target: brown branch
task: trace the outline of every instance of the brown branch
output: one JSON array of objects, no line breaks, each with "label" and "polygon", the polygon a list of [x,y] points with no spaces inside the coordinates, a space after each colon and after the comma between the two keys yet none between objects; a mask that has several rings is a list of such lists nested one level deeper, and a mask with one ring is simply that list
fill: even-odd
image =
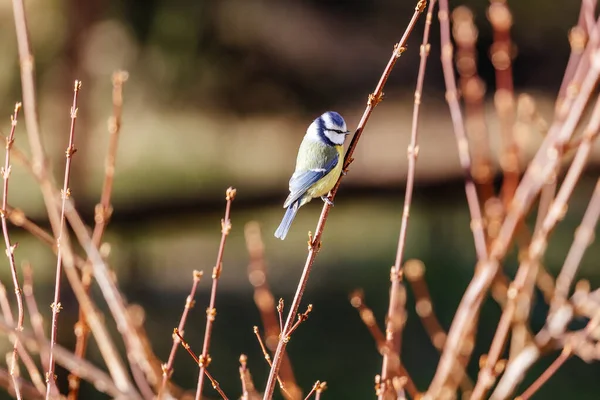
[{"label": "brown branch", "polygon": [[242,386],[242,395],[241,400],[256,400],[261,398],[260,394],[258,393],[256,389],[249,370],[247,367],[247,355],[241,354],[239,360],[240,364],[239,371],[240,375],[240,379]]},{"label": "brown branch", "polygon": [[[395,45],[393,53],[373,93],[369,96],[366,108],[359,123],[345,156],[343,169],[346,174],[353,159],[352,156],[368,120],[377,104],[383,99],[383,88],[397,60],[405,50],[407,40],[415,25],[418,18],[425,8],[426,0],[419,0],[412,17],[400,41]],[[325,203],[315,230],[315,235],[311,238],[307,257],[299,283],[287,317],[283,332],[289,332],[300,305],[314,261],[321,246],[321,238],[328,216],[331,207],[329,203]],[[287,344],[285,337],[290,335],[281,335],[273,360],[273,363],[262,399],[268,400],[272,398],[276,380]],[[331,201],[334,199],[344,174],[342,174],[328,196]]]},{"label": "brown branch", "polygon": [[[600,216],[600,180],[596,185],[595,189],[581,223],[575,232],[575,237],[557,279],[556,284],[555,296],[551,304],[551,311],[557,310],[561,305],[565,303],[573,280],[585,251],[591,244],[594,238],[594,234],[598,220]],[[586,147],[591,146],[591,143],[587,143]],[[590,134],[585,137],[589,138]]]},{"label": "brown branch", "polygon": [[315,400],[319,400],[321,397],[322,392],[326,390],[327,388],[327,382],[323,381],[324,382],[320,382],[316,389],[315,398]]},{"label": "brown branch", "polygon": [[[414,99],[410,144],[407,149],[408,168],[403,210],[395,262],[390,274],[391,284],[386,326],[386,337],[387,345],[394,351],[383,353],[381,376],[381,393],[378,398],[382,400],[388,388],[392,388],[391,381],[395,376],[393,372],[397,370],[395,364],[399,365],[400,361],[402,330],[406,319],[405,305],[406,301],[406,291],[402,281],[402,267],[414,184],[416,165],[419,150],[418,141],[418,128],[421,102],[428,56],[430,47],[429,42],[429,35],[433,12],[437,0],[431,0],[428,7],[422,42],[420,49],[420,60]],[[392,353],[399,358],[396,360],[389,359]]]},{"label": "brown branch", "polygon": [[[465,292],[454,318],[442,356],[435,375],[427,394],[436,399],[444,389],[460,352],[461,345],[470,334],[474,333],[473,328],[484,297],[499,269],[500,261],[505,255],[516,228],[538,194],[543,184],[548,181],[560,161],[557,149],[563,148],[570,139],[600,74],[600,63],[582,63],[587,69],[576,75],[582,82],[576,99],[564,103],[562,107],[567,117],[557,116],[541,146],[526,171],[517,189],[499,233],[490,248],[490,257],[486,260],[480,261],[474,277]],[[440,0],[440,18],[444,23],[441,31],[446,33],[449,29],[447,21],[448,0]],[[586,51],[591,55],[594,51],[597,39],[589,41],[592,46]],[[595,32],[599,29],[596,25]]]},{"label": "brown branch", "polygon": [[[415,309],[424,326],[433,345],[437,350],[441,352],[446,341],[447,335],[435,314],[433,309],[433,305],[427,284],[424,278],[425,267],[421,260],[408,260],[404,266],[405,276],[411,287],[415,297]],[[464,398],[469,396],[473,389],[473,384],[465,370],[464,365],[459,364],[454,373],[454,379],[460,383]]]},{"label": "brown branch", "polygon": [[[110,203],[113,185],[116,158],[119,135],[121,127],[122,115],[122,102],[123,104],[122,91],[123,85],[128,78],[128,73],[124,71],[117,71],[112,75],[113,91],[112,95],[113,109],[113,113],[108,122],[109,140],[109,144],[105,162],[105,173],[100,203],[96,206],[95,213],[95,224],[92,236],[92,240],[95,246],[99,248],[104,231],[112,213],[112,207]],[[75,354],[83,358],[85,357],[90,331],[85,320],[84,313],[80,309],[79,316],[79,320],[75,326],[76,343]],[[68,400],[76,400],[78,397],[79,385],[79,379],[75,374],[69,377],[69,391]],[[86,290],[89,292],[92,280],[92,271],[90,267],[84,267],[82,275],[82,281]]]},{"label": "brown branch", "polygon": [[[60,228],[61,224],[57,203],[56,188],[47,167],[47,161],[42,144],[38,121],[37,105],[35,94],[33,57],[30,46],[23,0],[13,0],[13,7],[21,69],[21,79],[23,91],[23,102],[26,126],[32,155],[31,171],[40,186],[51,226],[55,237],[59,237],[62,232]],[[73,253],[68,240],[68,235],[65,235],[61,248],[63,252],[65,272],[80,305],[86,314],[90,326],[100,349],[117,387],[130,397],[136,399],[141,398],[130,381],[113,343],[91,300],[83,288],[77,272],[74,267]],[[89,244],[91,240],[86,241],[88,234],[85,226],[75,211],[66,217],[71,219],[71,223],[92,262],[97,280],[119,328],[128,326],[124,307],[119,293],[114,290],[114,284],[108,276],[107,269],[100,256]],[[125,335],[126,343],[138,338],[135,334]]]},{"label": "brown branch", "polygon": [[504,0],[492,0],[487,12],[488,17],[493,29],[493,43],[490,50],[491,60],[495,70],[496,82],[496,92],[494,98],[494,102],[499,121],[502,140],[503,144],[499,161],[504,174],[501,191],[503,202],[506,208],[511,201],[519,181],[519,149],[516,142],[514,129],[515,119],[515,105],[512,70],[513,46],[510,35],[510,29],[513,23],[510,9]]},{"label": "brown branch", "polygon": [[[18,333],[22,331],[23,327],[20,329],[16,329],[10,304],[7,295],[5,286],[0,281],[0,308],[8,324],[14,327],[14,332],[9,332],[9,338],[11,342],[17,343],[17,350],[26,369],[35,387],[43,394],[45,389],[45,386],[36,365],[31,356],[27,351],[22,342],[19,338]],[[16,383],[13,380],[13,385],[20,383],[18,369],[18,365],[15,363],[15,369],[11,375],[17,379]],[[14,386],[15,396],[20,393],[18,386]],[[14,355],[10,353],[7,363],[13,363],[10,360]]]},{"label": "brown branch", "polygon": [[[394,351],[388,345],[385,336],[377,324],[372,310],[364,303],[364,295],[363,290],[359,289],[354,291],[350,295],[350,302],[352,306],[358,310],[361,319],[375,340],[376,346],[379,352],[382,356],[385,354]],[[396,378],[391,380],[393,389],[396,389],[398,382],[402,382],[401,393],[405,387],[409,395],[414,399],[418,399],[420,394],[414,382],[401,362],[395,364],[396,371],[393,371]],[[376,396],[382,395],[381,375],[376,375]],[[392,355],[392,358],[400,360],[399,355]]]},{"label": "brown branch", "polygon": [[487,250],[485,234],[483,227],[482,215],[476,190],[471,173],[471,161],[469,151],[469,144],[466,135],[463,119],[458,100],[458,93],[454,75],[453,60],[453,49],[450,38],[449,15],[447,0],[440,0],[440,9],[438,16],[441,26],[440,30],[441,38],[441,57],[446,88],[446,98],[450,111],[459,154],[460,163],[465,177],[465,190],[471,217],[471,229],[473,233],[476,252],[479,260],[485,260],[487,257]]},{"label": "brown branch", "polygon": [[[541,226],[534,236],[528,250],[526,258],[521,263],[514,281],[509,290],[509,302],[502,315],[485,364],[480,373],[473,395],[475,399],[483,398],[487,390],[493,382],[492,377],[492,371],[502,353],[508,332],[519,303],[522,299],[522,292],[533,283],[531,278],[535,279],[539,261],[545,251],[549,234],[554,227],[564,216],[569,198],[585,166],[590,153],[593,138],[597,136],[600,129],[600,98],[599,98],[584,134],[587,138],[578,149],[574,159],[568,171],[564,181]],[[528,314],[530,307],[530,298],[526,305],[520,309],[520,313]]]},{"label": "brown branch", "polygon": [[[99,391],[107,394],[112,397],[119,398],[127,398],[127,394],[119,390],[115,384],[107,374],[93,365],[88,361],[77,357],[71,352],[57,344],[54,349],[55,358],[57,363],[61,365],[66,369],[72,371],[77,371],[79,376],[93,384]],[[47,340],[40,341],[32,334],[24,330],[19,332],[15,332],[14,325],[6,318],[4,319],[0,318],[0,330],[9,333],[14,332],[19,337],[20,341],[32,351],[44,352],[48,353],[50,345]]]},{"label": "brown branch", "polygon": [[[178,325],[178,330],[183,336],[185,326],[189,312],[195,305],[194,297],[199,283],[204,272],[195,270],[193,272],[193,284],[190,293],[187,297],[183,312]],[[161,388],[157,399],[161,399],[167,387],[167,383],[172,375],[174,362],[179,340],[177,335],[173,335],[173,342],[167,363],[162,366],[163,376]]]},{"label": "brown branch", "polygon": [[196,394],[195,399],[199,400],[201,399],[206,367],[210,364],[211,360],[209,353],[209,349],[213,325],[217,313],[215,306],[218,283],[219,278],[222,271],[222,262],[227,236],[229,235],[231,228],[230,214],[231,204],[234,199],[236,194],[236,189],[229,187],[226,192],[226,207],[224,219],[221,220],[221,230],[222,234],[216,262],[212,275],[213,281],[211,291],[209,306],[206,311],[207,319],[202,352],[199,363],[200,369]]},{"label": "brown branch", "polygon": [[473,150],[472,155],[473,159],[472,176],[477,186],[482,205],[496,194],[493,184],[493,176],[490,158],[490,146],[485,117],[485,107],[483,102],[486,90],[485,83],[478,74],[477,65],[477,50],[476,50],[478,31],[473,21],[473,15],[470,9],[465,6],[457,6],[452,13],[453,28],[452,33],[457,46],[456,61],[456,66],[460,77],[459,82],[460,88],[465,104],[465,122]]},{"label": "brown branch", "polygon": [[[10,155],[11,149],[14,142],[14,136],[17,123],[18,114],[21,107],[21,103],[16,103],[13,114],[11,117],[11,129],[5,145],[5,163],[1,172],[3,180],[2,209],[0,212],[2,228],[6,249],[5,253],[9,262],[18,309],[18,314],[16,328],[19,331],[23,329],[24,313],[21,287],[18,278],[14,255],[14,251],[18,244],[12,244],[10,239],[6,220],[7,216],[8,190],[9,177],[11,172]],[[17,337],[13,344],[13,353],[9,372],[13,379],[15,392],[15,396],[20,399],[22,395],[21,394],[15,370],[18,363],[18,357],[17,350],[20,344]]]},{"label": "brown branch", "polygon": [[75,128],[75,124],[78,110],[77,105],[78,96],[81,86],[81,82],[76,79],[74,86],[73,103],[70,112],[71,122],[68,145],[66,151],[66,159],[63,188],[61,192],[62,200],[59,234],[56,241],[58,250],[57,255],[55,286],[54,298],[51,306],[52,310],[49,363],[46,377],[47,383],[46,396],[47,400],[56,395],[57,391],[56,385],[55,364],[53,353],[54,344],[56,344],[58,331],[58,315],[62,308],[60,301],[60,296],[62,272],[62,257],[61,240],[62,240],[65,222],[65,204],[71,193],[69,185],[71,170],[72,157],[76,150],[74,146]]},{"label": "brown branch", "polygon": [[563,363],[569,359],[572,353],[569,347],[566,347],[561,353],[547,369],[519,396],[514,399],[517,400],[527,400],[546,382],[560,367]]},{"label": "brown branch", "polygon": [[[275,351],[277,346],[279,335],[283,329],[283,320],[282,316],[283,308],[283,299],[280,299],[276,309],[275,310],[274,298],[267,281],[266,266],[264,251],[264,244],[262,239],[260,225],[255,221],[251,221],[246,224],[244,230],[246,245],[250,258],[250,262],[248,266],[248,277],[250,282],[254,288],[254,301],[260,313],[265,333],[265,344],[271,351]],[[283,357],[279,375],[294,398],[298,398],[302,396],[302,392],[295,380],[292,366],[287,352]],[[274,314],[277,310],[277,316]]]},{"label": "brown branch", "polygon": [[[202,367],[204,363],[201,359],[202,356],[198,357],[191,349],[189,345],[180,334],[176,327],[174,330],[174,334],[178,337],[181,344],[187,351],[194,360],[198,366]],[[207,377],[210,381],[214,389],[218,392],[222,399],[227,400],[229,399],[227,397],[220,387],[219,383],[217,382],[207,370],[206,368],[203,368],[203,372]]]},{"label": "brown branch", "polygon": [[[272,367],[271,357],[267,350],[265,345],[260,334],[258,327],[254,326],[253,330],[259,344],[264,357],[269,367]],[[282,392],[282,393],[286,399],[292,399],[297,398],[290,394],[287,390],[283,381],[278,374],[277,381]]]}]

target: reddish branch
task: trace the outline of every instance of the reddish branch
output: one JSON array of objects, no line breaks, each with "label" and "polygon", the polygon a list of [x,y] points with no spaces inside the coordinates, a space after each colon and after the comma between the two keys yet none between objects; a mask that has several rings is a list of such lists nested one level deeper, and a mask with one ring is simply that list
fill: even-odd
[{"label": "reddish branch", "polygon": [[[268,400],[272,398],[277,376],[288,341],[284,339],[289,337],[289,332],[299,308],[314,261],[321,246],[321,239],[331,206],[325,202],[314,235],[310,237],[309,250],[305,264],[286,322],[273,359],[273,363],[266,386],[263,399]],[[416,23],[418,18],[426,7],[426,0],[419,0],[414,13],[402,38],[395,46],[393,53],[373,93],[369,96],[366,108],[355,132],[344,159],[343,171],[347,172],[349,167],[353,160],[353,153],[369,118],[377,104],[383,99],[383,88],[397,60],[405,50],[406,42]],[[330,200],[334,199],[344,174],[342,174],[329,195]]]},{"label": "reddish branch", "polygon": [[226,192],[226,201],[227,201],[224,219],[221,220],[221,230],[222,234],[216,262],[212,275],[213,282],[212,285],[209,306],[206,311],[207,318],[202,353],[199,358],[198,364],[200,367],[197,389],[195,399],[200,400],[201,398],[205,375],[209,376],[205,368],[210,364],[211,360],[209,353],[210,343],[213,325],[217,312],[215,307],[218,282],[222,269],[222,263],[226,240],[230,232],[231,228],[230,212],[231,204],[234,199],[236,194],[236,189],[229,187]]},{"label": "reddish branch", "polygon": [[392,389],[391,380],[400,363],[402,329],[406,319],[405,303],[406,299],[406,291],[402,281],[402,267],[411,205],[414,186],[416,163],[419,151],[418,140],[418,129],[421,99],[422,95],[429,48],[429,35],[433,12],[437,0],[432,0],[429,5],[424,30],[422,43],[420,49],[420,61],[415,92],[410,143],[407,150],[408,164],[407,180],[405,194],[404,203],[395,262],[390,274],[391,285],[386,327],[386,339],[387,345],[392,351],[383,353],[381,380],[381,389],[379,399],[382,399],[388,389]]},{"label": "reddish branch", "polygon": [[54,345],[56,344],[58,331],[58,315],[62,308],[60,301],[61,282],[62,274],[62,257],[61,240],[63,236],[65,227],[65,204],[71,193],[69,186],[72,157],[76,150],[74,145],[75,131],[75,124],[78,110],[77,105],[78,96],[81,86],[81,82],[76,79],[74,86],[73,103],[70,112],[71,122],[68,145],[66,151],[66,161],[63,188],[61,192],[62,201],[59,234],[57,238],[57,258],[54,299],[51,306],[52,310],[50,349],[48,371],[46,377],[47,384],[46,395],[46,399],[50,399],[51,396],[55,396],[54,390],[56,390],[55,361],[53,353]]},{"label": "reddish branch", "polygon": [[[5,254],[8,259],[11,272],[18,309],[18,313],[16,330],[19,331],[23,330],[24,312],[22,294],[15,263],[14,251],[18,244],[12,244],[9,236],[7,224],[8,187],[11,170],[10,157],[11,148],[14,142],[14,136],[17,123],[18,114],[21,107],[21,103],[16,103],[13,114],[11,117],[11,130],[5,144],[5,164],[1,171],[3,180],[2,209],[0,212],[2,228],[6,249]],[[14,341],[12,358],[9,371],[14,383],[15,396],[20,400],[21,394],[16,369],[18,362],[18,357],[17,350],[19,346],[19,339],[15,337]]]},{"label": "reddish branch", "polygon": [[[124,71],[118,71],[113,74],[112,80],[113,84],[112,100],[113,104],[113,112],[108,122],[109,140],[109,144],[105,162],[105,174],[100,203],[96,206],[95,215],[95,224],[92,236],[92,241],[95,247],[99,248],[104,231],[112,213],[111,198],[115,168],[115,164],[119,135],[121,127],[122,115],[122,102],[123,104],[122,91],[124,82],[128,79],[128,74]],[[75,326],[76,343],[75,354],[80,357],[84,358],[89,340],[90,329],[85,319],[85,315],[81,309],[79,315],[79,320]],[[72,373],[69,377],[69,400],[76,400],[78,395],[80,380],[76,373]],[[89,292],[92,281],[92,268],[86,263],[82,273],[82,282],[86,291]]]}]

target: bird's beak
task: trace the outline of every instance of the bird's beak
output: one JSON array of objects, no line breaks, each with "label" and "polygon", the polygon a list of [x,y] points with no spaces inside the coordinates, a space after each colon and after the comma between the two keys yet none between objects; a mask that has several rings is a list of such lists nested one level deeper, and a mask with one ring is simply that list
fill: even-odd
[{"label": "bird's beak", "polygon": [[344,135],[348,135],[352,132],[350,131],[346,131],[345,130]]}]

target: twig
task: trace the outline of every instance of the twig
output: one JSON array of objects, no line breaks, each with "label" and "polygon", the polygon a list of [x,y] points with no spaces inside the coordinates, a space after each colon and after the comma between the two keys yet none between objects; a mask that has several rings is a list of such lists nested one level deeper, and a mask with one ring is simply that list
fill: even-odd
[{"label": "twig", "polygon": [[222,234],[216,262],[212,275],[213,282],[212,285],[209,306],[206,311],[207,318],[202,353],[199,360],[200,369],[196,394],[195,399],[199,400],[201,399],[206,367],[210,364],[211,360],[209,353],[209,349],[213,324],[217,314],[215,306],[218,283],[219,278],[222,271],[222,262],[227,236],[229,235],[231,228],[230,214],[231,204],[234,199],[236,194],[236,189],[229,187],[226,192],[226,207],[224,219],[221,220],[221,230]]},{"label": "twig", "polygon": [[[359,316],[373,337],[379,352],[382,356],[387,352],[393,352],[386,341],[385,336],[377,324],[372,310],[365,304],[363,291],[360,289],[353,291],[350,295],[350,304],[359,311]],[[396,371],[394,371],[395,376],[403,381],[401,391],[405,388],[408,393],[413,399],[417,399],[420,394],[417,388],[405,367],[400,362],[396,364]],[[375,391],[378,397],[381,393],[381,376],[377,374]],[[397,379],[392,379],[392,385],[395,389]],[[399,360],[397,355],[391,356]]]},{"label": "twig", "polygon": [[[8,259],[11,272],[18,309],[18,313],[16,329],[19,331],[23,329],[24,314],[22,294],[15,263],[14,253],[17,243],[13,245],[10,239],[6,220],[7,216],[8,190],[9,177],[11,172],[10,153],[14,140],[14,136],[17,123],[18,114],[21,107],[21,103],[16,103],[13,114],[11,117],[11,129],[5,145],[6,152],[5,155],[5,163],[1,172],[3,181],[2,209],[0,212],[2,228],[6,249],[5,254]],[[22,398],[15,371],[18,361],[17,349],[19,345],[18,338],[15,338],[13,345],[13,354],[9,371],[14,383],[15,395],[18,399]]]},{"label": "twig", "polygon": [[[557,116],[541,146],[526,171],[518,187],[513,200],[497,237],[491,245],[489,259],[479,262],[475,275],[464,294],[449,331],[447,342],[435,375],[427,394],[434,398],[439,397],[441,391],[445,389],[450,375],[463,344],[469,335],[473,333],[472,328],[477,320],[476,316],[481,306],[484,297],[499,269],[500,259],[504,256],[516,228],[519,222],[538,194],[542,186],[550,177],[560,161],[556,148],[561,148],[569,141],[574,129],[578,122],[600,73],[600,63],[591,63],[590,68],[581,73],[581,87],[576,99],[561,106],[567,113],[566,119]],[[440,15],[444,23],[443,32],[448,30],[447,17],[447,0],[440,0]],[[590,40],[594,47],[596,42]],[[591,48],[588,53],[593,54]],[[467,354],[471,353],[470,349]]]},{"label": "twig", "polygon": [[[244,230],[246,245],[250,258],[250,262],[248,266],[248,277],[250,282],[254,288],[254,301],[260,313],[265,333],[265,339],[266,345],[271,351],[275,351],[278,341],[279,335],[283,329],[283,299],[280,299],[276,309],[278,316],[275,315],[274,297],[271,291],[267,280],[265,254],[264,253],[264,244],[262,239],[260,225],[255,221],[251,221],[246,224]],[[291,363],[288,354],[284,354],[279,374],[293,398],[298,398],[302,396],[302,392],[295,380]]]},{"label": "twig", "polygon": [[78,110],[77,105],[78,96],[81,86],[81,82],[76,80],[74,84],[73,104],[70,111],[71,123],[68,145],[66,151],[66,159],[63,188],[61,192],[62,200],[59,234],[56,241],[58,250],[57,255],[55,286],[54,300],[51,306],[52,310],[49,364],[46,378],[47,382],[46,399],[50,399],[56,389],[55,363],[53,353],[54,346],[57,340],[58,328],[58,315],[62,308],[60,301],[60,296],[62,272],[62,259],[61,240],[62,240],[65,222],[65,204],[71,193],[69,186],[72,157],[76,150],[74,145],[75,129],[75,124]]},{"label": "twig", "polygon": [[261,397],[257,391],[253,382],[252,377],[248,368],[247,367],[247,356],[243,354],[239,358],[240,365],[239,370],[240,374],[240,378],[242,386],[242,396],[241,400],[255,400]]},{"label": "twig", "polygon": [[[38,120],[37,106],[35,93],[33,56],[30,48],[26,18],[23,0],[13,0],[13,8],[21,70],[21,77],[23,96],[23,104],[26,126],[32,155],[31,172],[39,183],[52,229],[55,237],[59,237],[62,232],[60,218],[56,198],[57,191],[51,176],[48,172],[46,156],[42,144]],[[100,349],[117,387],[131,398],[141,398],[130,381],[127,373],[111,339],[106,329],[94,308],[93,303],[83,288],[77,272],[74,268],[73,253],[68,241],[68,235],[65,236],[61,247],[63,251],[65,272],[81,308],[86,312],[87,319]],[[128,326],[124,307],[121,296],[114,288],[114,284],[108,275],[106,266],[97,252],[90,246],[91,240],[84,224],[75,212],[67,213],[82,245],[86,250],[94,268],[96,278],[119,328],[124,328]],[[125,335],[126,344],[137,339],[136,334]]]},{"label": "twig", "polygon": [[317,389],[317,388],[320,384],[320,381],[316,381],[311,390],[304,399],[304,400],[308,400]]},{"label": "twig", "polygon": [[[19,381],[18,384],[21,389],[24,398],[29,399],[35,400],[39,400],[44,399],[43,394],[39,393],[34,386],[22,378],[18,378]],[[0,387],[6,387],[9,394],[13,395],[15,391],[11,391],[11,383],[13,382],[9,372],[4,369],[0,369]]]},{"label": "twig", "polygon": [[[566,301],[571,285],[584,254],[585,250],[590,246],[594,238],[594,234],[596,225],[600,216],[600,180],[596,185],[595,189],[581,223],[575,232],[575,237],[571,247],[567,255],[556,282],[556,286],[555,295],[551,304],[551,311],[555,311],[561,305]],[[585,146],[591,146],[590,142]]]},{"label": "twig", "polygon": [[[446,341],[447,335],[435,314],[428,287],[424,277],[425,268],[423,263],[419,260],[408,260],[404,266],[405,276],[411,287],[415,297],[415,307],[417,314],[420,318],[427,332],[434,347],[441,352]],[[465,370],[464,365],[459,364],[454,373],[454,379],[459,382],[464,395],[462,396],[467,397],[473,391],[473,384]]]},{"label": "twig", "polygon": [[[178,331],[183,335],[185,326],[190,309],[194,307],[195,303],[194,297],[199,283],[204,272],[195,270],[193,272],[193,284],[189,294],[186,299],[185,307],[179,322]],[[162,365],[163,377],[160,392],[157,399],[161,399],[167,386],[167,383],[171,376],[173,371],[173,364],[174,362],[179,340],[177,335],[173,335],[173,343],[167,363]]]},{"label": "twig", "polygon": [[[25,300],[29,313],[32,328],[38,341],[45,341],[46,337],[44,331],[43,322],[43,318],[39,311],[33,290],[32,268],[28,262],[23,262],[22,267],[24,280],[23,283],[23,289]],[[48,354],[44,352],[40,352],[42,366],[46,371],[48,367]]]},{"label": "twig", "polygon": [[[100,391],[105,393],[114,398],[129,398],[127,394],[119,390],[115,384],[107,374],[93,365],[88,361],[77,357],[71,352],[57,344],[54,350],[56,362],[61,365],[67,370],[76,371],[82,379],[88,380]],[[32,334],[24,330],[16,333],[22,344],[26,345],[31,351],[43,351],[48,352],[50,343],[46,340],[40,341]],[[0,330],[9,333],[14,331],[14,325],[10,323],[7,319],[0,318]]]},{"label": "twig", "polygon": [[[272,367],[271,357],[270,356],[261,337],[258,327],[254,326],[253,330],[263,353],[263,355],[269,367]],[[286,386],[278,374],[277,381],[281,390],[287,399],[291,399],[295,398],[289,393],[285,387]]]},{"label": "twig", "polygon": [[[429,35],[433,12],[437,0],[431,0],[428,7],[422,42],[420,49],[420,61],[415,92],[410,143],[407,149],[408,168],[403,210],[395,262],[390,274],[391,285],[386,327],[386,341],[393,352],[385,352],[383,356],[381,374],[381,393],[378,399],[383,399],[390,382],[394,378],[393,371],[398,369],[391,364],[400,364],[400,358],[402,331],[406,318],[405,304],[406,300],[406,291],[402,281],[402,267],[414,184],[416,165],[419,150],[418,141],[418,129],[421,99],[422,95],[428,55],[430,47],[429,42]],[[397,354],[398,360],[389,359],[392,354]]]},{"label": "twig", "polygon": [[466,135],[463,119],[458,100],[458,93],[454,76],[453,59],[453,48],[450,39],[448,0],[440,0],[438,17],[440,22],[441,46],[441,57],[446,88],[446,98],[450,111],[459,154],[460,163],[465,177],[465,190],[471,217],[471,229],[473,233],[476,252],[479,260],[485,260],[487,257],[487,251],[485,235],[483,228],[482,215],[476,190],[471,173],[471,161],[469,151],[469,144]]},{"label": "twig", "polygon": [[[174,334],[178,337],[181,344],[188,352],[194,360],[198,366],[202,367],[202,362],[200,358],[192,351],[189,345],[180,334],[176,327],[174,330]],[[220,395],[224,400],[229,400],[225,394],[220,387],[219,384],[205,368],[202,370],[209,380],[210,380],[213,387]]]},{"label": "twig", "polygon": [[[419,0],[414,13],[400,41],[394,46],[394,50],[373,93],[369,95],[367,105],[346,153],[343,168],[344,173],[347,173],[349,167],[353,160],[352,156],[368,120],[377,104],[383,99],[383,88],[397,60],[405,50],[407,40],[415,25],[418,18],[426,6],[426,0]],[[283,332],[288,332],[298,311],[308,280],[314,262],[321,245],[321,238],[331,206],[325,202],[314,235],[311,239],[307,257],[299,283],[287,317]],[[273,363],[262,399],[268,400],[272,398],[276,380],[287,343],[283,334],[280,339],[273,359]],[[334,199],[344,174],[342,174],[328,196],[330,200]]]},{"label": "twig", "polygon": [[316,389],[315,398],[315,400],[319,400],[323,391],[325,391],[327,388],[327,382],[323,381],[324,382],[320,382]]},{"label": "twig", "polygon": [[490,146],[484,112],[484,98],[486,90],[484,82],[478,74],[477,65],[477,43],[478,31],[473,21],[473,15],[470,9],[465,6],[458,6],[452,11],[453,31],[453,36],[457,45],[456,62],[457,70],[460,76],[459,83],[461,91],[465,104],[465,122],[473,150],[472,155],[473,159],[472,172],[473,178],[478,188],[481,203],[485,205],[487,200],[493,197],[495,193],[490,155]]},{"label": "twig", "polygon": [[[521,293],[527,286],[527,280],[529,276],[535,277],[537,270],[537,265],[546,248],[548,236],[550,232],[559,220],[563,218],[569,198],[579,177],[582,172],[590,153],[593,138],[597,136],[600,129],[600,99],[599,97],[584,135],[588,138],[582,142],[568,171],[564,181],[545,218],[540,228],[535,234],[529,247],[526,259],[520,265],[516,276],[511,288],[512,294],[500,320],[486,363],[480,372],[478,380],[472,396],[476,399],[482,398],[492,383],[492,371],[503,350],[507,334],[514,316]],[[521,312],[527,313],[530,307],[524,307]]]},{"label": "twig", "polygon": [[499,120],[503,145],[500,157],[500,165],[504,174],[501,192],[504,205],[508,206],[513,196],[519,181],[519,150],[514,137],[515,107],[512,68],[513,49],[510,34],[510,29],[512,25],[512,16],[510,10],[505,1],[501,0],[492,0],[487,14],[493,29],[493,36],[494,40],[490,50],[491,60],[495,70],[496,80],[496,92],[494,98],[495,107]]},{"label": "twig", "polygon": [[[44,392],[45,386],[36,365],[31,356],[27,351],[22,342],[16,334],[22,331],[23,328],[17,330],[8,298],[6,292],[5,286],[0,281],[0,308],[8,324],[14,327],[13,332],[8,331],[10,340],[18,343],[17,350],[21,357],[21,359],[34,385],[42,395]],[[16,378],[19,383],[18,365],[15,363],[15,369],[12,376]],[[19,391],[19,387],[15,385],[15,396]],[[12,359],[13,354],[8,354],[10,355],[9,359]],[[13,380],[13,386],[15,383]]]},{"label": "twig", "polygon": [[[95,213],[95,224],[92,236],[92,240],[95,246],[99,248],[104,231],[112,213],[112,208],[110,203],[112,191],[118,142],[122,118],[122,105],[123,101],[122,94],[123,84],[128,80],[128,73],[124,71],[117,71],[112,75],[113,90],[112,95],[113,109],[113,113],[108,122],[109,140],[109,144],[105,162],[105,173],[100,203],[96,206]],[[75,326],[76,341],[75,354],[83,358],[85,357],[90,332],[84,315],[80,310],[79,315],[79,320]],[[79,386],[79,378],[75,375],[69,375],[69,400],[76,400],[78,396]],[[92,275],[91,268],[87,267],[83,269],[82,279],[85,289],[89,292],[92,280]]]},{"label": "twig", "polygon": [[563,363],[569,359],[572,353],[570,347],[565,347],[561,353],[554,361],[523,393],[514,400],[528,400],[560,367]]}]

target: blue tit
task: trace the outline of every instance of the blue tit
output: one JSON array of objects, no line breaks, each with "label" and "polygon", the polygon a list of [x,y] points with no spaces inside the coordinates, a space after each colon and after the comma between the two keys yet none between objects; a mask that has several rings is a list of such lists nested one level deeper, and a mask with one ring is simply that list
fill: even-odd
[{"label": "blue tit", "polygon": [[343,144],[349,132],[343,119],[339,113],[329,111],[314,120],[308,128],[298,151],[295,170],[289,182],[289,189],[290,193],[283,206],[287,210],[274,236],[284,240],[299,208],[309,202],[314,198],[320,197],[323,201],[333,205],[327,197],[328,192],[334,187],[342,171],[344,156]]}]

